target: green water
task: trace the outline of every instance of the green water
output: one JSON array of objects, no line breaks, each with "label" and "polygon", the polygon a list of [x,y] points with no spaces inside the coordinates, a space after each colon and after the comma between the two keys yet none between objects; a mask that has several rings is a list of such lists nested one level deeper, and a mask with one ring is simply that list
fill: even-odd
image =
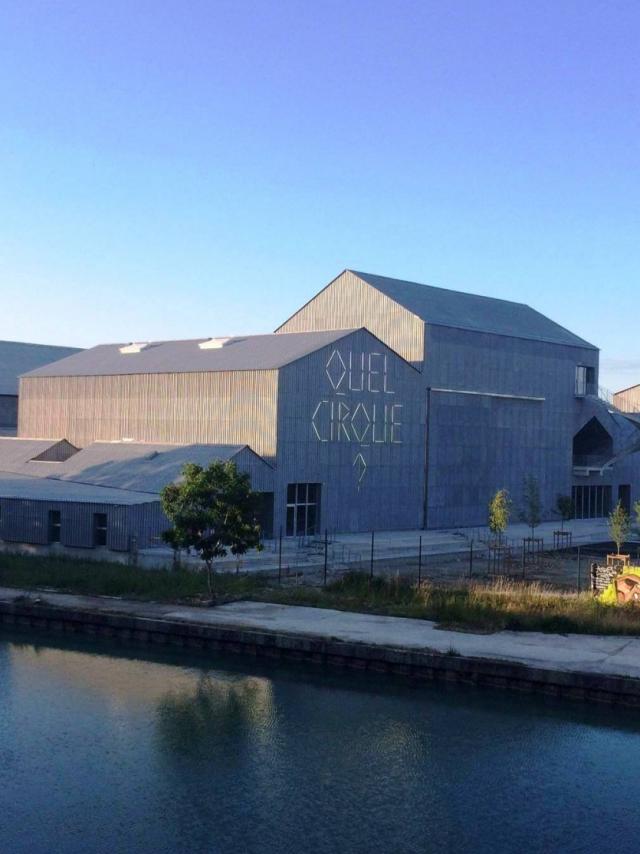
[{"label": "green water", "polygon": [[640,727],[635,714],[503,693],[430,686],[418,688],[347,674],[259,666],[246,660],[147,656],[146,652],[105,645],[55,646],[46,639],[39,645],[0,635],[0,851],[7,854],[217,852],[277,854],[284,852],[403,852],[564,852],[640,852],[640,823],[633,798],[640,781]]}]

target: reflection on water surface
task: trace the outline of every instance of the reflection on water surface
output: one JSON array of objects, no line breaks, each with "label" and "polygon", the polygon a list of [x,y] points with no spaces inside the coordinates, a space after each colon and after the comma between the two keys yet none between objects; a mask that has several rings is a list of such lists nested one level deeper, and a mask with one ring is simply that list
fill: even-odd
[{"label": "reflection on water surface", "polygon": [[416,689],[359,675],[256,665],[240,659],[215,660],[89,644],[26,644],[23,637],[0,641],[0,830],[6,851],[29,854],[112,852],[138,854],[172,852],[404,852],[573,852],[602,850],[603,839],[615,838],[617,852],[638,851],[634,816],[622,823],[616,805],[619,793],[636,789],[640,741],[635,714],[548,701],[531,697],[430,686]]}]

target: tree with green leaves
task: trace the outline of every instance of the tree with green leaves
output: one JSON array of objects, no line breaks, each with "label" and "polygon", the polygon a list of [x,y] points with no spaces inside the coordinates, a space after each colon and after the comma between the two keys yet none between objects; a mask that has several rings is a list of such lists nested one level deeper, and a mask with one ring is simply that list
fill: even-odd
[{"label": "tree with green leaves", "polygon": [[636,518],[636,525],[639,531],[640,531],[640,500],[637,500],[634,505],[634,511]]},{"label": "tree with green leaves", "polygon": [[523,491],[523,505],[520,516],[522,522],[526,522],[531,530],[531,537],[533,538],[536,527],[541,523],[541,502],[539,484],[537,478],[531,475],[527,475],[524,480]]},{"label": "tree with green leaves", "polygon": [[173,527],[163,533],[163,539],[175,549],[193,549],[200,557],[206,569],[209,594],[213,597],[213,566],[215,559],[229,554],[242,555],[252,548],[261,549],[260,538],[260,529],[257,519],[259,496],[251,488],[249,476],[238,471],[235,463],[215,461],[205,468],[197,464],[189,463],[183,466],[181,482],[168,484],[161,492],[162,509]]},{"label": "tree with green leaves", "polygon": [[617,554],[620,555],[622,546],[628,537],[631,529],[631,521],[628,513],[620,500],[613,511],[609,514],[608,521],[608,529],[610,537],[617,547]]},{"label": "tree with green leaves", "polygon": [[497,491],[492,498],[489,504],[488,515],[488,526],[490,531],[497,539],[499,544],[508,526],[511,510],[511,500],[508,491],[504,488]]},{"label": "tree with green leaves", "polygon": [[558,495],[556,501],[555,512],[561,517],[561,531],[564,531],[564,526],[565,522],[569,521],[573,518],[575,511],[573,500],[570,496],[562,495]]}]

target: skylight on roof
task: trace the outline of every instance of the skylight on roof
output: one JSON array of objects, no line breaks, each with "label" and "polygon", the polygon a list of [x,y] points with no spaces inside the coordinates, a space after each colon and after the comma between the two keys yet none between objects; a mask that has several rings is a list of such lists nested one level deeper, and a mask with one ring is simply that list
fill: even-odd
[{"label": "skylight on roof", "polygon": [[129,354],[138,353],[150,346],[150,342],[132,342],[119,348],[119,352],[123,354]]},{"label": "skylight on roof", "polygon": [[216,338],[211,338],[201,342],[198,345],[200,349],[219,349],[237,340],[232,337],[220,337]]}]

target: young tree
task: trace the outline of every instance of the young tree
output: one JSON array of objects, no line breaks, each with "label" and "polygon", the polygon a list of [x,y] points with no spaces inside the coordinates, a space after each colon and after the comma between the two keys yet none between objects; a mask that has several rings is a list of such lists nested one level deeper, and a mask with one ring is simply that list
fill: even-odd
[{"label": "young tree", "polygon": [[185,465],[182,471],[183,479],[178,483],[171,483],[164,487],[161,493],[161,501],[164,513],[172,524],[171,528],[163,534],[163,539],[175,549],[192,548],[201,557],[206,569],[209,594],[213,596],[213,566],[215,559],[226,555],[229,551],[235,555],[241,555],[251,548],[261,549],[260,538],[260,528],[256,520],[259,498],[251,489],[249,476],[238,471],[235,463],[214,461],[206,468],[190,463]]},{"label": "young tree", "polygon": [[561,517],[561,531],[564,531],[564,523],[572,519],[574,515],[574,504],[571,496],[559,495],[557,496],[555,512]]},{"label": "young tree", "polygon": [[533,475],[527,475],[524,480],[523,495],[523,506],[520,517],[522,521],[527,523],[531,530],[531,537],[533,538],[536,527],[541,523],[541,501],[538,481]]},{"label": "young tree", "polygon": [[493,535],[497,537],[498,543],[500,543],[503,535],[508,526],[511,509],[511,502],[508,491],[503,488],[496,492],[489,503],[488,520],[489,529]]},{"label": "young tree", "polygon": [[620,555],[622,546],[626,540],[631,530],[631,521],[628,513],[619,500],[614,510],[609,514],[608,525],[609,534],[612,540],[616,544],[617,550],[617,554]]}]

